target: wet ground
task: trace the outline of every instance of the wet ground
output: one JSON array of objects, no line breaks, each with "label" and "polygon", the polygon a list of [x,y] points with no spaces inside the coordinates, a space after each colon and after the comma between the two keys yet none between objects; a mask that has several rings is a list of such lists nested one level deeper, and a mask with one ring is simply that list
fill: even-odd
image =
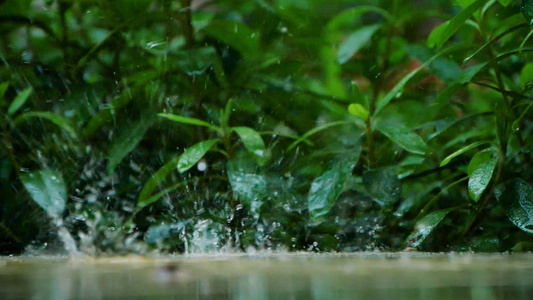
[{"label": "wet ground", "polygon": [[433,254],[403,253],[396,254],[279,254],[212,256],[185,256],[150,258],[139,257],[95,258],[27,257],[0,257],[0,299],[455,299],[533,299],[533,254],[507,255]]}]

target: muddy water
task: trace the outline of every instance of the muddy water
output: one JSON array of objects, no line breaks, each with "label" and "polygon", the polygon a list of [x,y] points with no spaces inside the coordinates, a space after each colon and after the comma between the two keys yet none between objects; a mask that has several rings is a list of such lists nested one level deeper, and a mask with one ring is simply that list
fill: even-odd
[{"label": "muddy water", "polygon": [[223,256],[145,258],[141,257],[68,259],[55,257],[27,258],[0,258],[0,299],[228,299],[454,299],[533,299],[533,255],[475,255],[381,254],[312,255],[308,254],[288,254],[266,255],[248,256],[241,255]]}]

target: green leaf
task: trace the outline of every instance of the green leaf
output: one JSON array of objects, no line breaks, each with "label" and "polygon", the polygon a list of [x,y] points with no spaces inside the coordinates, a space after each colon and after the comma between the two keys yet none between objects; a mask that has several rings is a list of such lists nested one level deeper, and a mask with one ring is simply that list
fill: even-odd
[{"label": "green leaf", "polygon": [[185,151],[180,158],[178,162],[177,168],[180,173],[184,173],[192,167],[220,140],[218,139],[209,139],[211,140],[206,140],[198,143],[192,146]]},{"label": "green leaf", "polygon": [[497,157],[489,157],[485,161],[486,156],[484,153],[483,156],[476,158],[477,154],[471,161],[472,167],[469,163],[469,170],[473,169],[471,176],[469,173],[469,179],[468,184],[470,197],[476,202],[478,202],[481,196],[487,187],[492,177],[495,168],[497,163]]},{"label": "green leaf", "polygon": [[505,211],[507,216],[512,223],[522,230],[533,234],[533,187],[527,182],[520,178],[514,178],[498,186],[495,191],[495,195],[500,204]]},{"label": "green leaf", "polygon": [[411,130],[406,128],[399,124],[395,124],[383,122],[378,122],[376,125],[377,129],[391,140],[409,152],[417,154],[426,154],[427,150],[427,145],[421,137]]},{"label": "green leaf", "polygon": [[387,11],[376,6],[370,6],[360,5],[362,6],[357,6],[339,13],[339,14],[331,19],[326,26],[326,28],[330,33],[337,31],[341,27],[347,24],[351,24],[355,20],[365,13],[372,12],[380,14],[386,18],[386,19],[390,19],[390,15]]},{"label": "green leaf", "polygon": [[533,0],[522,0],[521,8],[521,12],[526,20],[531,26],[533,23]]},{"label": "green leaf", "polygon": [[523,67],[521,72],[520,75],[520,83],[521,87],[523,90],[526,89],[526,84],[529,82],[533,81],[533,63],[528,63]]},{"label": "green leaf", "polygon": [[353,81],[351,82],[352,90],[352,95],[353,99],[352,101],[353,103],[357,103],[363,105],[366,109],[369,105],[369,102],[367,97],[366,96],[360,89],[358,85],[355,81]]},{"label": "green leaf", "polygon": [[513,132],[517,132],[521,129],[520,128],[522,121],[529,111],[533,105],[533,103],[529,103],[529,104],[526,108],[516,120],[512,123],[512,127],[511,127]]},{"label": "green leaf", "polygon": [[5,105],[3,97],[4,97],[5,93],[7,90],[10,84],[9,81],[5,81],[0,84],[0,107],[3,107]]},{"label": "green leaf", "polygon": [[156,198],[153,198],[156,196],[151,196],[153,191],[157,188],[158,185],[162,183],[165,179],[172,171],[176,170],[180,156],[176,156],[164,165],[151,176],[144,185],[139,195],[138,200],[136,213],[146,206],[158,200],[163,194]]},{"label": "green leaf", "polygon": [[158,116],[161,117],[177,122],[185,124],[200,126],[208,127],[210,129],[214,131],[218,131],[221,129],[220,128],[204,121],[198,119],[186,117],[178,115],[171,114],[165,113],[159,113]]},{"label": "green leaf", "polygon": [[406,84],[419,72],[424,69],[436,59],[442,55],[454,49],[456,47],[452,47],[440,52],[432,57],[426,61],[416,69],[412,71],[399,81],[383,98],[378,101],[376,109],[374,116],[377,116],[385,107],[388,103],[398,96]]},{"label": "green leaf", "polygon": [[267,180],[257,165],[248,155],[244,155],[243,152],[230,160],[229,159],[227,166],[227,174],[233,193],[235,193],[240,201],[250,210],[256,218],[258,215],[258,211],[269,196],[269,191],[267,187]]},{"label": "green leaf", "polygon": [[17,112],[24,104],[32,93],[34,88],[30,87],[25,89],[17,95],[9,107],[7,113],[10,117],[11,116]]},{"label": "green leaf", "polygon": [[215,49],[212,47],[202,47],[204,48],[193,49],[181,51],[177,53],[172,57],[172,61],[174,61],[179,68],[181,70],[185,73],[190,76],[198,76],[204,74],[206,70],[212,66],[217,58]]},{"label": "green leaf", "polygon": [[289,151],[291,150],[303,141],[304,141],[309,137],[319,132],[334,126],[336,126],[348,124],[352,124],[352,122],[346,121],[335,121],[337,122],[333,122],[325,124],[321,126],[316,127],[310,130],[303,135],[291,144],[287,149]]},{"label": "green leaf", "polygon": [[55,124],[67,132],[73,137],[77,137],[77,133],[71,124],[70,120],[64,117],[58,115],[51,112],[28,112],[22,114],[15,118],[14,123],[16,126],[19,125],[28,119],[34,117],[46,119]]},{"label": "green leaf", "polygon": [[61,173],[50,169],[45,169],[37,171],[20,175],[20,179],[33,200],[53,218],[59,217],[64,211],[67,199],[66,185],[63,180]]},{"label": "green leaf", "polygon": [[183,182],[177,183],[163,190],[152,196],[145,198],[142,199],[142,201],[138,201],[138,204],[135,212],[134,215],[138,213],[140,211],[145,207],[155,202],[161,198],[163,196],[181,187],[185,186],[185,185],[190,182],[186,181],[188,182]]},{"label": "green leaf", "polygon": [[439,40],[447,26],[449,25],[450,21],[447,21],[434,28],[428,37],[427,42],[427,46],[431,48],[435,47],[438,43]]},{"label": "green leaf", "polygon": [[440,167],[442,167],[446,165],[454,158],[472,149],[484,144],[491,144],[491,142],[489,141],[480,141],[473,143],[462,148],[456,151],[445,158],[444,158],[440,164]]},{"label": "green leaf", "polygon": [[331,209],[335,204],[343,189],[345,183],[351,175],[351,173],[360,155],[360,149],[349,155],[333,159],[324,173],[318,177],[312,182],[308,197],[308,206],[310,222],[312,224],[317,224]]},{"label": "green leaf", "polygon": [[127,127],[113,142],[107,156],[108,160],[107,169],[108,174],[112,174],[116,167],[124,158],[129,153],[135,148],[142,139],[151,124],[151,120],[141,120]]},{"label": "green leaf", "polygon": [[442,47],[443,44],[456,33],[471,16],[488,1],[486,0],[477,0],[464,9],[450,21],[446,27],[442,31],[436,39],[436,43],[438,48]]},{"label": "green leaf", "polygon": [[491,148],[487,148],[487,149],[482,150],[475,154],[470,161],[467,170],[468,176],[470,177],[478,167],[481,163],[483,163],[487,161],[492,157],[494,152]]},{"label": "green leaf", "polygon": [[390,209],[400,198],[401,194],[401,184],[395,170],[392,168],[386,168],[382,169],[376,169],[368,171],[363,174],[363,185],[367,194],[377,203],[386,210]]},{"label": "green leaf", "polygon": [[467,7],[472,4],[472,3],[476,1],[474,0],[457,0],[457,1],[461,6],[463,9]]},{"label": "green leaf", "polygon": [[371,39],[374,34],[381,26],[380,24],[374,24],[376,25],[365,26],[352,33],[347,39],[342,42],[337,53],[337,60],[339,64],[343,64],[350,60],[352,56],[365,46],[366,46]]},{"label": "green leaf", "polygon": [[368,119],[369,115],[369,113],[367,109],[360,104],[358,103],[354,103],[356,104],[350,104],[348,108],[349,113],[365,121]]},{"label": "green leaf", "polygon": [[256,160],[258,164],[262,166],[266,163],[268,159],[267,154],[264,143],[259,133],[253,129],[248,127],[233,127],[232,130],[236,132],[239,136],[244,145],[249,152]]},{"label": "green leaf", "polygon": [[456,209],[456,207],[451,208],[440,210],[430,213],[418,221],[415,225],[413,232],[406,238],[405,243],[406,247],[410,247],[414,248],[418,247],[446,216],[452,211]]},{"label": "green leaf", "polygon": [[236,49],[244,55],[250,57],[257,55],[259,50],[259,35],[248,27],[243,23],[231,20],[218,20],[213,22],[203,29],[208,33],[208,34],[215,38]]}]

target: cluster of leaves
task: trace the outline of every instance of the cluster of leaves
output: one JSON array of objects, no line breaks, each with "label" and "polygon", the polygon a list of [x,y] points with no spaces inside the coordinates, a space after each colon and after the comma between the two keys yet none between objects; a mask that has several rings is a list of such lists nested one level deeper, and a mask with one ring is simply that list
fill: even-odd
[{"label": "cluster of leaves", "polygon": [[221,251],[223,247],[326,251],[349,251],[417,249],[429,251],[488,251],[527,250],[533,246],[533,173],[529,167],[533,145],[531,114],[533,70],[530,45],[533,0],[506,0],[416,1],[398,0],[324,1],[275,0],[271,1],[111,0],[0,0],[0,102],[1,116],[0,181],[0,252],[11,252],[58,239],[54,232],[70,235],[75,247],[90,253],[134,251],[139,243],[168,251]]}]

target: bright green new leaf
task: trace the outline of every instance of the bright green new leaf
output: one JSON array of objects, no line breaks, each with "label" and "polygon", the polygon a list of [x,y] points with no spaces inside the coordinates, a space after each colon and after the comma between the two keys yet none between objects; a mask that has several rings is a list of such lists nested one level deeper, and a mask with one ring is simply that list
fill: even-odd
[{"label": "bright green new leaf", "polygon": [[232,130],[236,132],[239,136],[244,145],[249,152],[255,158],[259,165],[263,166],[266,162],[268,158],[265,146],[260,134],[253,129],[248,127],[233,127]]},{"label": "bright green new leaf", "polygon": [[367,45],[370,40],[376,31],[380,28],[381,24],[376,24],[363,27],[352,33],[346,40],[342,42],[337,53],[337,60],[339,64],[343,64],[350,60],[350,58],[362,48]]},{"label": "bright green new leaf", "polygon": [[[472,167],[473,171],[469,177],[468,185],[469,189],[469,194],[472,199],[477,202],[487,187],[492,177],[495,168],[497,163],[497,157],[490,157],[485,161],[480,161],[480,159],[472,160],[478,166]],[[469,170],[471,168],[469,164]]]},{"label": "bright green new leaf", "polygon": [[17,112],[24,104],[32,93],[34,88],[30,87],[24,90],[17,95],[9,107],[7,113],[10,117],[11,116]]},{"label": "bright green new leaf", "polygon": [[442,31],[435,41],[438,48],[442,47],[443,44],[456,33],[473,14],[487,2],[487,0],[477,0],[464,9],[450,21],[446,27]]},{"label": "bright green new leaf", "polygon": [[349,113],[365,121],[368,119],[369,115],[369,113],[367,109],[360,104],[358,103],[354,103],[356,104],[350,104],[348,108]]},{"label": "bright green new leaf", "polygon": [[116,167],[124,158],[129,153],[135,148],[142,139],[145,133],[151,124],[151,122],[146,120],[141,120],[127,128],[116,138],[112,144],[107,157],[108,161],[107,170],[108,174],[112,174]]},{"label": "bright green new leaf", "polygon": [[218,139],[209,139],[211,140],[206,140],[198,143],[192,146],[185,151],[180,158],[177,165],[178,170],[180,173],[184,173],[192,167],[220,140]]},{"label": "bright green new leaf", "polygon": [[208,127],[210,129],[215,131],[219,131],[221,129],[217,126],[215,126],[202,120],[172,114],[164,113],[159,113],[158,116],[161,117],[177,122],[185,124]]},{"label": "bright green new leaf", "polygon": [[21,174],[20,178],[26,189],[34,201],[43,209],[47,212],[50,217],[55,218],[60,216],[64,211],[67,199],[67,195],[66,186],[63,180],[61,173],[50,169],[44,169],[29,173]]},{"label": "bright green new leaf", "polygon": [[444,158],[440,164],[440,167],[442,167],[446,165],[454,158],[472,149],[484,144],[491,144],[491,142],[489,141],[480,141],[473,143],[462,148],[456,151],[445,158]]},{"label": "bright green new leaf", "polygon": [[320,219],[328,213],[335,204],[343,189],[345,183],[351,175],[351,173],[360,155],[360,150],[359,150],[344,157],[340,157],[333,160],[328,167],[325,172],[314,180],[311,186],[308,197],[308,206],[310,223],[313,224],[319,223]]},{"label": "bright green new leaf", "polygon": [[514,178],[498,186],[495,191],[495,196],[505,211],[507,216],[512,223],[522,230],[533,234],[533,187],[526,181],[520,178]]},{"label": "bright green new leaf", "polygon": [[406,128],[399,124],[391,124],[384,122],[378,122],[376,125],[377,129],[391,140],[409,152],[417,154],[426,154],[427,150],[427,146],[423,139],[417,134],[410,129]]},{"label": "bright green new leaf", "polygon": [[35,117],[45,119],[55,124],[67,132],[73,137],[77,137],[77,133],[71,124],[70,120],[64,117],[58,115],[51,112],[28,112],[22,114],[15,118],[14,123],[17,126],[21,124],[28,119]]},{"label": "bright green new leaf", "polygon": [[450,208],[436,211],[428,214],[417,222],[412,233],[406,238],[405,243],[406,247],[410,247],[415,248],[419,246],[442,220],[452,211],[456,209],[456,207]]}]

